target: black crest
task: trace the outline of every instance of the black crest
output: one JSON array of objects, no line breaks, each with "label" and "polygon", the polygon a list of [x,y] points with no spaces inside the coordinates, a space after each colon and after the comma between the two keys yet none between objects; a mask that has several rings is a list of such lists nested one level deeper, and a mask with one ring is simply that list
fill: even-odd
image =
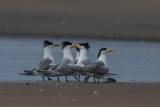
[{"label": "black crest", "polygon": [[75,49],[79,52],[81,50],[78,48]]},{"label": "black crest", "polygon": [[88,51],[90,47],[88,42],[86,43],[81,43],[78,45],[83,46],[84,46]]},{"label": "black crest", "polygon": [[51,45],[55,44],[47,40],[45,40],[44,43],[44,47],[46,47],[50,45]]},{"label": "black crest", "polygon": [[62,41],[62,48],[66,47],[68,45],[72,45],[72,43],[68,41],[64,41],[63,43]]},{"label": "black crest", "polygon": [[99,57],[101,53],[101,51],[107,50],[107,48],[102,48],[99,50],[98,57]]}]

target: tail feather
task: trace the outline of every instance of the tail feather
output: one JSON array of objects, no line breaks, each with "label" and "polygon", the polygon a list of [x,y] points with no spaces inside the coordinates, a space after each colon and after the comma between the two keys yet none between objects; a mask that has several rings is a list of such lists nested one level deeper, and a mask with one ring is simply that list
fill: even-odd
[{"label": "tail feather", "polygon": [[31,74],[33,73],[33,70],[22,70],[26,73]]}]

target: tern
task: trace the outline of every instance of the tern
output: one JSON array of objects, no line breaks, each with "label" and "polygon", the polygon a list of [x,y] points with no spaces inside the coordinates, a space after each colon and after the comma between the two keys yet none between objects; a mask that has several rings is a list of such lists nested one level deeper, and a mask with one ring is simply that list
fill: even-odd
[{"label": "tern", "polygon": [[[77,61],[76,65],[81,66],[86,66],[92,63],[89,61],[88,55],[88,51],[90,47],[88,42],[86,43],[81,43],[77,46],[79,46],[77,49],[77,55],[76,59]],[[80,74],[79,77],[79,81],[80,79],[80,75],[81,75],[83,74],[79,73]]]},{"label": "tern", "polygon": [[[89,47],[90,49],[89,43],[80,43],[78,49],[79,47],[80,51],[77,63],[76,65],[85,66],[89,65],[90,64],[92,63],[90,62],[88,57],[88,53]],[[78,53],[78,52],[77,51],[77,53]]]},{"label": "tern", "polygon": [[[90,64],[86,66],[81,67],[77,67],[73,68],[75,70],[83,72],[82,71],[85,73],[91,73],[96,75],[103,76],[107,74],[109,70],[107,67],[106,53],[107,54],[109,52],[115,52],[115,50],[110,50],[106,48],[101,48],[98,54],[98,57],[97,61]],[[87,82],[90,76],[89,76],[85,78],[85,82],[87,79]],[[99,79],[98,77],[98,81],[99,83]]]},{"label": "tern", "polygon": [[70,42],[66,41],[62,43],[63,54],[63,58],[61,62],[62,63],[60,63],[56,66],[52,67],[47,71],[49,72],[43,72],[51,76],[53,75],[58,76],[58,82],[59,80],[59,76],[64,76],[66,77],[66,81],[68,81],[67,75],[68,76],[72,76],[76,75],[76,72],[75,71],[71,69],[74,65],[75,64],[71,49],[72,48],[76,48],[79,46],[75,44],[73,44]]},{"label": "tern", "polygon": [[[25,73],[29,73],[30,74],[39,72],[37,73],[40,73],[41,70],[47,70],[52,67],[56,65],[52,54],[52,48],[56,46],[62,46],[58,44],[55,44],[47,40],[45,40],[44,43],[44,56],[42,60],[36,68],[30,71],[26,70],[24,70]],[[43,82],[44,80],[44,76],[42,76],[43,78]],[[48,76],[48,80],[52,80],[49,78]]]}]

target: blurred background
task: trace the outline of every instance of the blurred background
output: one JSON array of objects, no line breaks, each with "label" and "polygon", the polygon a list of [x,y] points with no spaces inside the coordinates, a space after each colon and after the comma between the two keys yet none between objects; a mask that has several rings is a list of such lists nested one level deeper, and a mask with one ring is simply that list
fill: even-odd
[{"label": "blurred background", "polygon": [[133,40],[160,40],[160,0],[0,0],[0,36],[33,36],[37,37],[39,36],[62,37],[73,37],[102,38],[110,39]]}]

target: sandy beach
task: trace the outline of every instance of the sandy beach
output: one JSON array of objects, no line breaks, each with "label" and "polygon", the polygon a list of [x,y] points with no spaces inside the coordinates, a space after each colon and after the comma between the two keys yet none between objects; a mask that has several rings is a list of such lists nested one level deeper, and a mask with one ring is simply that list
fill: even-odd
[{"label": "sandy beach", "polygon": [[27,85],[24,81],[24,83],[16,83],[4,82],[0,84],[0,106],[3,107],[29,107],[27,106],[33,107],[37,106],[38,107],[49,107],[53,106],[58,107],[91,107],[98,107],[96,106],[103,107],[159,107],[160,105],[159,100],[160,102],[160,84],[158,83],[96,83],[70,82],[66,83],[60,82],[59,83],[55,82],[41,82],[35,83],[29,82]]}]

